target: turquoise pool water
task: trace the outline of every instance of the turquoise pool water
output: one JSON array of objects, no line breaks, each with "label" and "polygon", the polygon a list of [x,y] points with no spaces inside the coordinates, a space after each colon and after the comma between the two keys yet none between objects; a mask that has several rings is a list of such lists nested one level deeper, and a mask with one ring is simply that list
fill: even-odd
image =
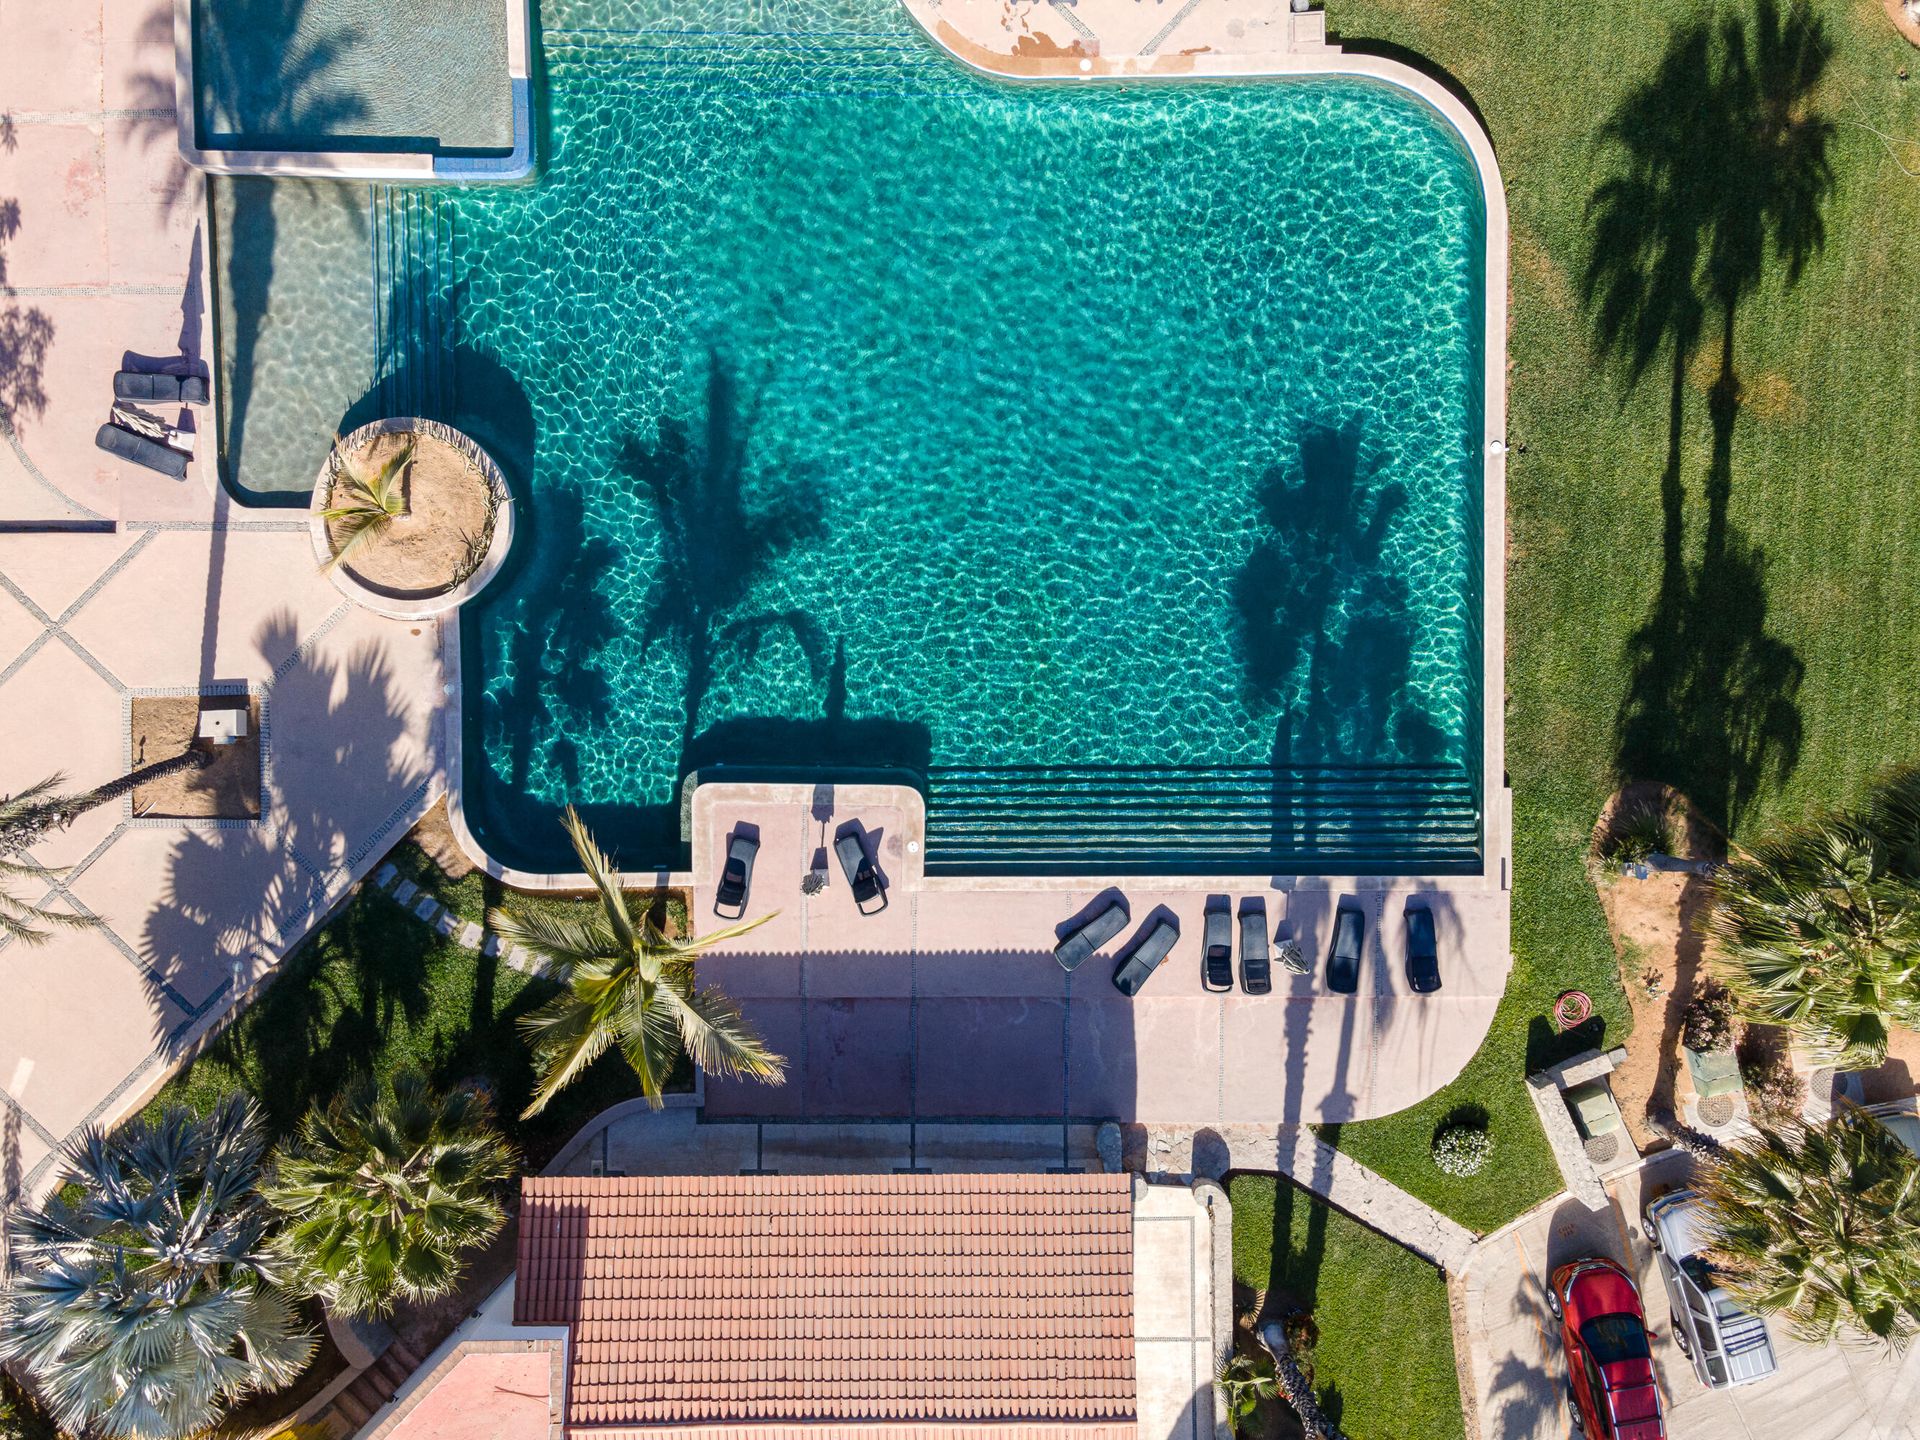
[{"label": "turquoise pool water", "polygon": [[689,7],[566,0],[543,6],[543,175],[533,187],[372,193],[367,211],[378,334],[355,411],[442,411],[500,453],[528,519],[506,576],[466,617],[466,806],[487,846],[508,862],[543,869],[567,858],[555,809],[575,801],[630,868],[682,864],[681,785],[688,772],[828,778],[897,773],[929,794],[929,868],[952,871],[1441,871],[1478,867],[1483,208],[1466,151],[1434,114],[1390,88],[1352,81],[1021,88],[973,75],[930,44],[892,0]]}]

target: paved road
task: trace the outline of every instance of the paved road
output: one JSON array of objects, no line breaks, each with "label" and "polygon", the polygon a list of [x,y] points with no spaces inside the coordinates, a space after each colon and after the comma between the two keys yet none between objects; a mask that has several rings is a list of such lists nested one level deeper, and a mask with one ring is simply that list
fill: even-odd
[{"label": "paved road", "polygon": [[1806,1346],[1772,1326],[1781,1371],[1768,1381],[1734,1390],[1710,1391],[1699,1383],[1688,1361],[1673,1344],[1666,1297],[1638,1225],[1643,1185],[1649,1193],[1683,1183],[1692,1161],[1678,1152],[1656,1158],[1644,1170],[1609,1184],[1613,1205],[1596,1214],[1570,1198],[1552,1202],[1478,1244],[1467,1273],[1467,1322],[1483,1440],[1559,1440],[1569,1434],[1564,1361],[1544,1303],[1546,1276],[1567,1259],[1599,1253],[1627,1265],[1638,1277],[1654,1338],[1656,1368],[1675,1440],[1920,1440],[1920,1346],[1899,1359],[1838,1345]]}]

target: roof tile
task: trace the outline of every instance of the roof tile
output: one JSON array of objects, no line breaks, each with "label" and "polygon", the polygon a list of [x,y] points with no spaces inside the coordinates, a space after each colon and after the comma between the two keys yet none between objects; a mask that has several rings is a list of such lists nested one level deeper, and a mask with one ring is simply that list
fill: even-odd
[{"label": "roof tile", "polygon": [[890,1440],[928,1440],[962,1430],[983,1440],[1132,1440],[1135,1389],[1132,1326],[1132,1214],[1128,1176],[863,1176],[823,1177],[531,1177],[524,1179],[515,1321],[573,1329],[567,1412],[572,1426],[712,1426],[752,1418],[757,1440],[844,1440],[845,1422],[890,1422]]}]

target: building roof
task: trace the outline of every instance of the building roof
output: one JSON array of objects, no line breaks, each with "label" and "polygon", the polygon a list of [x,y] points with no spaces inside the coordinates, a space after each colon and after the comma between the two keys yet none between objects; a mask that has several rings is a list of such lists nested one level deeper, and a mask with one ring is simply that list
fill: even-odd
[{"label": "building roof", "polygon": [[523,1179],[515,1323],[570,1326],[567,1427],[710,1426],[732,1423],[982,1424],[999,1436],[1038,1436],[1036,1425],[1131,1430],[1135,1404],[1131,1183],[1126,1175],[624,1177]]}]

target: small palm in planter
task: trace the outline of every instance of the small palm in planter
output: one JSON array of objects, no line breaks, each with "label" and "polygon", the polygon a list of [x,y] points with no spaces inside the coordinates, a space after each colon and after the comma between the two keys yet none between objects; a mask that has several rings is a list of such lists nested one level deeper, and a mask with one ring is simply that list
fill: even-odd
[{"label": "small palm in planter", "polygon": [[409,513],[404,474],[414,452],[414,440],[409,436],[379,468],[369,473],[363,462],[344,450],[337,434],[334,441],[335,473],[328,494],[329,506],[320,514],[336,541],[327,569],[339,567],[355,549]]}]

